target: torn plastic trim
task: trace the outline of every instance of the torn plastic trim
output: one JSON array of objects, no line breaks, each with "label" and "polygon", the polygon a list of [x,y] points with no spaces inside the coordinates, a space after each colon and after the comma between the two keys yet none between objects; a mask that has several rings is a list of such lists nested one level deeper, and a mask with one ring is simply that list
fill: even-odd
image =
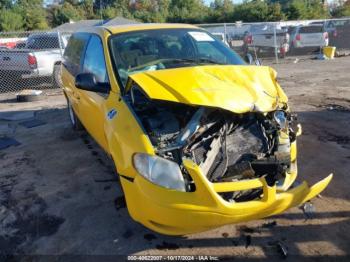
[{"label": "torn plastic trim", "polygon": [[[268,185],[264,177],[249,180],[230,182],[213,183],[207,180],[205,176],[201,172],[200,168],[189,159],[184,160],[186,169],[187,168],[195,183],[200,183],[202,186],[202,190],[207,191],[218,205],[225,205],[228,209],[233,208],[251,208],[250,204],[257,207],[259,206],[263,207],[262,203],[272,203],[284,198],[288,199],[289,205],[284,209],[279,212],[277,210],[271,214],[279,213],[288,208],[305,202],[321,193],[329,184],[333,177],[332,173],[326,177],[310,187],[306,181],[304,181],[298,186],[287,191],[279,192],[276,185],[272,186]],[[238,202],[229,202],[220,197],[217,191],[228,192],[258,188],[261,186],[263,190],[262,199],[246,201],[237,203]],[[273,210],[263,210],[266,211],[270,212]]]}]

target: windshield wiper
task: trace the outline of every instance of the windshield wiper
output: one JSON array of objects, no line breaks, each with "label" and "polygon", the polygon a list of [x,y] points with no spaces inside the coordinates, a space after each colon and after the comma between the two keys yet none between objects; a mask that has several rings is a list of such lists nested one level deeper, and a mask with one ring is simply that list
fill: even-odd
[{"label": "windshield wiper", "polygon": [[194,59],[188,58],[175,58],[173,59],[169,59],[169,60],[181,62],[185,62],[199,64],[214,64],[223,65],[227,63],[220,63],[220,62],[205,58],[196,58],[198,59],[192,58]]},{"label": "windshield wiper", "polygon": [[227,63],[224,63],[220,62],[205,58],[200,58],[199,61],[200,63],[204,63],[213,64],[225,65]]}]

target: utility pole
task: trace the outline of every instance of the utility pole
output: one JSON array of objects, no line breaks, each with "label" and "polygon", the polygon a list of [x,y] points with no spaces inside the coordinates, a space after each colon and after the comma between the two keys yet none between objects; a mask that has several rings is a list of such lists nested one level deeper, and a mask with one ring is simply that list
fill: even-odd
[{"label": "utility pole", "polygon": [[103,20],[102,11],[102,0],[99,0],[100,6],[100,12],[101,26],[103,24]]}]

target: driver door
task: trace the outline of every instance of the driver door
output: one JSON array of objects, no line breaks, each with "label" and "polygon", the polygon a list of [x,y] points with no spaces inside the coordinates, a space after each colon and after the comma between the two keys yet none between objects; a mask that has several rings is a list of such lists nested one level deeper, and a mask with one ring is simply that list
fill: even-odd
[{"label": "driver door", "polygon": [[[100,146],[107,150],[107,143],[105,135],[104,126],[106,103],[109,94],[88,91],[77,89],[79,97],[79,105],[80,119],[83,125],[98,143]],[[106,67],[102,41],[98,35],[92,34],[91,35],[87,45],[82,65],[82,72],[87,73],[91,73],[95,75],[97,81],[101,83],[109,83]]]}]

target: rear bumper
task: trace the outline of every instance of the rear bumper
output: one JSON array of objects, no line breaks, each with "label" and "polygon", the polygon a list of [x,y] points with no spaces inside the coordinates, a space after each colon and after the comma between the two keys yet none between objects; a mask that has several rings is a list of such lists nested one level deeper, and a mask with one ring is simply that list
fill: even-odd
[{"label": "rear bumper", "polygon": [[[253,45],[249,45],[248,48],[249,51],[253,50],[258,48],[260,51],[271,52],[275,52],[275,47],[273,46],[265,46]],[[288,43],[286,43],[276,47],[278,53],[280,53],[283,48],[283,52],[288,52],[290,48]]]},{"label": "rear bumper", "polygon": [[47,70],[43,70],[33,69],[33,71],[24,73],[20,76],[23,78],[33,78],[48,77],[52,76],[52,72],[50,72]]},{"label": "rear bumper", "polygon": [[293,47],[296,48],[304,49],[311,48],[318,48],[328,46],[328,42],[322,43],[316,44],[318,43],[302,44],[297,42],[293,44]]},{"label": "rear bumper", "polygon": [[38,70],[35,69],[31,70],[1,70],[0,68],[0,74],[2,74],[6,80],[7,75],[9,77],[25,78],[40,77]]},{"label": "rear bumper", "polygon": [[[196,164],[189,160],[184,160],[184,164],[193,179],[196,186],[196,192],[180,192],[163,188],[151,183],[138,174],[133,181],[122,178],[121,180],[127,203],[128,210],[133,219],[141,223],[145,226],[159,233],[170,235],[181,235],[204,231],[224,225],[257,219],[277,214],[282,212],[291,207],[299,205],[309,200],[322,192],[327,186],[332,178],[332,174],[311,187],[305,182],[292,189],[288,190],[293,183],[297,176],[296,159],[290,172],[286,174],[285,178],[282,184],[278,186],[269,186],[263,177],[254,179],[235,182],[211,183],[202,173],[200,169]],[[263,193],[260,199],[245,202],[231,203],[224,200],[218,193],[221,192],[230,192],[249,189],[262,188]],[[296,147],[294,143],[293,150],[296,155]]]}]

